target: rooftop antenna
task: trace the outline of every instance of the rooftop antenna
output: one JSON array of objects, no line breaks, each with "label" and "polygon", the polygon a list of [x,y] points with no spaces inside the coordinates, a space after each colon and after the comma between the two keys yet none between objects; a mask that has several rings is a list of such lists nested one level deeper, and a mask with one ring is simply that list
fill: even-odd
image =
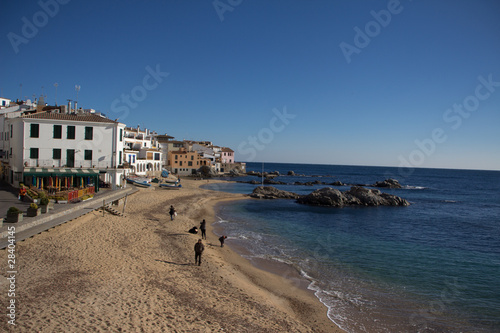
[{"label": "rooftop antenna", "polygon": [[75,85],[75,89],[77,93],[76,103],[78,103],[78,95],[81,88],[81,86],[79,85]]},{"label": "rooftop antenna", "polygon": [[58,83],[56,83],[58,82],[54,83],[55,91],[55,106],[57,106],[57,91]]}]

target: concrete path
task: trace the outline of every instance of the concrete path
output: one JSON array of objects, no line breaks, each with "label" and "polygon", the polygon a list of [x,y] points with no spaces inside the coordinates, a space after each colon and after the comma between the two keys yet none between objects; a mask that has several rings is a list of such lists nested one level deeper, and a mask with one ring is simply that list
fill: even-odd
[{"label": "concrete path", "polygon": [[[36,217],[26,217],[26,213],[24,214],[23,221],[15,223],[9,223],[3,222],[3,226],[0,227],[0,249],[5,248],[8,244],[8,228],[14,226],[15,228],[15,241],[18,242],[33,236],[58,225],[62,224],[86,214],[103,206],[103,200],[106,205],[138,191],[134,186],[128,186],[127,188],[114,191],[108,190],[102,190],[97,193],[93,199],[74,204],[54,204],[54,209],[45,214],[42,214]],[[0,187],[0,213],[0,217],[6,217],[6,212],[10,206],[15,206],[24,211],[29,207],[29,203],[25,202],[20,202],[17,198],[17,194],[10,191],[8,187]]]}]

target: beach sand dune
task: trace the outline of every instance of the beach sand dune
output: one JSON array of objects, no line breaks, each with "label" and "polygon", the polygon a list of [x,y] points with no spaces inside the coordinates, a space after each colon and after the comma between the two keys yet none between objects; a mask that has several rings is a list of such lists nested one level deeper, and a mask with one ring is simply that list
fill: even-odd
[{"label": "beach sand dune", "polygon": [[[213,205],[219,200],[239,200],[244,196],[200,189],[201,181],[183,180],[183,189],[178,191],[142,189],[127,199],[126,216],[122,217],[93,212],[17,244],[16,309],[16,327],[9,326],[5,314],[0,324],[0,331],[33,332],[91,332],[100,331],[123,332],[341,332],[326,316],[326,308],[308,291],[292,280],[262,270],[255,268],[245,259],[237,255],[228,247],[221,248],[209,225],[201,267],[194,265],[194,244],[201,237],[186,232],[204,218],[210,225],[214,220]],[[173,204],[179,214],[174,221],[170,221],[167,209]],[[6,278],[2,278],[1,293],[7,296]],[[2,295],[2,308],[6,314],[7,299]],[[7,252],[3,249],[0,254],[6,261]]]}]

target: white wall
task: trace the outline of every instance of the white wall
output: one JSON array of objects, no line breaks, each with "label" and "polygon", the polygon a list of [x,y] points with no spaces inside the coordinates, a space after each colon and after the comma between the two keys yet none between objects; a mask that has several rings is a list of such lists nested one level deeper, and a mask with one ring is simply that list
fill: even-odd
[{"label": "white wall", "polygon": [[[66,121],[55,119],[12,118],[5,121],[5,126],[9,131],[12,124],[12,138],[3,142],[5,150],[9,151],[12,147],[12,155],[8,160],[10,169],[15,173],[23,171],[25,167],[60,167],[67,166],[67,149],[75,149],[74,168],[92,168],[104,170],[113,169],[119,165],[119,158],[121,153],[123,162],[123,136],[120,141],[120,130],[124,130],[126,124],[116,123],[107,123],[83,121]],[[39,134],[38,138],[31,137],[31,124],[39,124]],[[75,126],[75,139],[67,139],[67,126]],[[85,127],[93,127],[92,140],[85,140]],[[60,139],[54,137],[54,125],[61,125],[62,130]],[[38,159],[30,159],[30,148],[38,148]],[[61,159],[53,159],[53,148],[61,149]],[[92,160],[85,160],[85,150],[92,150]],[[119,185],[122,181],[117,177],[113,177],[113,185]],[[14,181],[13,186],[19,186]]]}]

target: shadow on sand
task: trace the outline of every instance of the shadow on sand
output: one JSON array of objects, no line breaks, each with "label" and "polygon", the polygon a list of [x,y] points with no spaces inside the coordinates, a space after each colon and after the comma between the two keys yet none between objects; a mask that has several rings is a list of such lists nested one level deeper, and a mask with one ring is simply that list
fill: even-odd
[{"label": "shadow on sand", "polygon": [[162,260],[156,259],[156,261],[161,262],[168,264],[183,266],[190,266],[195,264],[187,263],[179,263],[173,262]]}]

